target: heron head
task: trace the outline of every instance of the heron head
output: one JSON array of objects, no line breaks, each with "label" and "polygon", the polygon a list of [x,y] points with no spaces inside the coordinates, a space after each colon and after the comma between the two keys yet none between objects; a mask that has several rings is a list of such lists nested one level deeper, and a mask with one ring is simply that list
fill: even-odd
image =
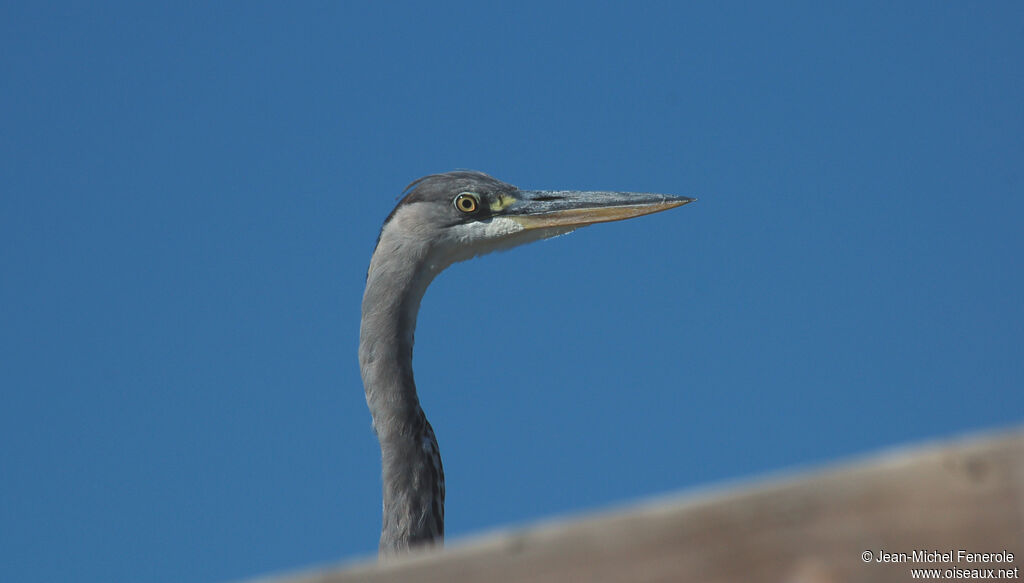
[{"label": "heron head", "polygon": [[388,217],[382,231],[399,239],[407,252],[414,245],[422,246],[424,257],[439,270],[452,263],[483,254],[567,233],[577,228],[595,223],[621,220],[662,211],[692,202],[692,198],[662,194],[622,192],[561,190],[557,191],[523,190],[480,172],[458,171],[423,177],[407,187],[405,196]]}]

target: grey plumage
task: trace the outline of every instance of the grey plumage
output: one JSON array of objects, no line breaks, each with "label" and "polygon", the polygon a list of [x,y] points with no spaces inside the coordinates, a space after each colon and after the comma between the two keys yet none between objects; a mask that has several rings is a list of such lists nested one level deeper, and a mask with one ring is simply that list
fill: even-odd
[{"label": "grey plumage", "polygon": [[423,294],[433,278],[451,264],[478,255],[558,235],[589,224],[649,214],[691,202],[689,198],[656,194],[568,191],[524,191],[480,172],[462,171],[428,176],[411,183],[404,197],[385,220],[369,265],[362,307],[359,358],[366,397],[382,452],[383,482],[383,520],[380,548],[382,554],[398,552],[418,545],[441,541],[444,531],[444,475],[435,434],[419,404],[412,368],[412,356],[416,319]]}]

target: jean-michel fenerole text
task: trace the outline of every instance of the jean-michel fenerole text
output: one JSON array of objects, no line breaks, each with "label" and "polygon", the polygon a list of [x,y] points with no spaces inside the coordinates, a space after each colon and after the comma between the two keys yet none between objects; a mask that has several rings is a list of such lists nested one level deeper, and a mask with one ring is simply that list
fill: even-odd
[{"label": "jean-michel fenerole text", "polygon": [[880,563],[941,563],[945,564],[954,563],[1010,563],[1014,561],[1014,554],[1006,550],[995,552],[971,552],[963,549],[955,550],[915,550],[909,553],[903,552],[888,552],[883,549],[878,551],[874,557],[874,561]]}]

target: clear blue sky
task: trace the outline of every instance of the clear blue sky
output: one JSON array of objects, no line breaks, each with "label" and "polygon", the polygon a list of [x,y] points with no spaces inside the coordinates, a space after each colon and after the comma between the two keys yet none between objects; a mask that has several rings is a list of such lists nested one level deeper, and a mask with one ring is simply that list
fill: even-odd
[{"label": "clear blue sky", "polygon": [[0,19],[0,581],[217,582],[374,554],[380,521],[379,460],[355,358],[363,278],[380,224],[407,183],[424,174],[458,168],[480,169],[522,187],[659,191],[700,197],[699,203],[655,216],[608,225],[454,266],[430,287],[420,316],[415,364],[422,400],[439,438],[448,476],[448,531],[452,538],[787,469],[810,467],[900,444],[1019,424],[1024,418],[1022,262],[1024,202],[1024,3],[741,3],[449,3],[6,3]]}]

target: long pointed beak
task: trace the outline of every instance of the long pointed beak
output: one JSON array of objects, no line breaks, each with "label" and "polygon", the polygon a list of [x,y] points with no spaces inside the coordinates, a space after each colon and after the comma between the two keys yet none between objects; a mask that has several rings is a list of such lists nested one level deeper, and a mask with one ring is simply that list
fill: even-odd
[{"label": "long pointed beak", "polygon": [[596,223],[622,220],[663,211],[693,202],[694,198],[662,194],[595,191],[517,191],[515,199],[499,213],[517,222],[527,229],[557,227],[578,227]]}]

